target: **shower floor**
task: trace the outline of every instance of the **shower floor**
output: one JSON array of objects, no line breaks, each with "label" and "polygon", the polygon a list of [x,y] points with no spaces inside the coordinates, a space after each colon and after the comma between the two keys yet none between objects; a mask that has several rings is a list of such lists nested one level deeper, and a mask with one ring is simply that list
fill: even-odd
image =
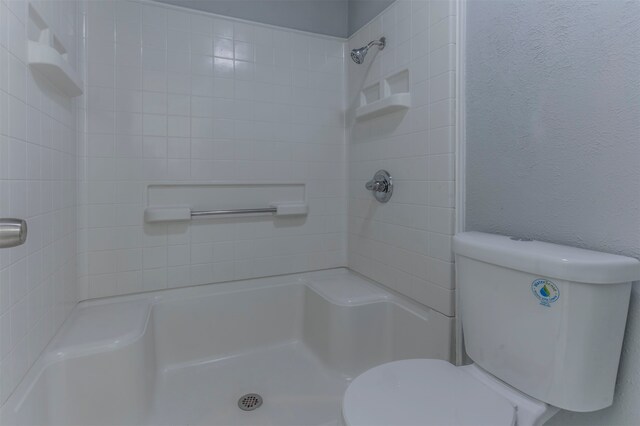
[{"label": "shower floor", "polygon": [[[341,414],[341,400],[349,379],[325,367],[301,341],[294,341],[281,345],[259,349],[246,353],[194,365],[170,368],[159,376],[152,412],[147,423],[151,425],[303,425],[337,425]],[[259,393],[264,399],[263,405],[255,410],[247,412],[239,409],[237,403],[239,398],[246,393]]]},{"label": "shower floor", "polygon": [[[341,423],[341,400],[352,378],[380,364],[400,359],[426,358],[449,359],[452,320],[397,297],[346,270],[331,270],[298,275],[219,284],[85,302],[78,305],[24,380],[0,411],[0,423],[4,425],[178,425],[279,425],[337,426]],[[239,397],[252,393],[260,394],[264,403],[254,411],[243,411],[238,406]]]}]

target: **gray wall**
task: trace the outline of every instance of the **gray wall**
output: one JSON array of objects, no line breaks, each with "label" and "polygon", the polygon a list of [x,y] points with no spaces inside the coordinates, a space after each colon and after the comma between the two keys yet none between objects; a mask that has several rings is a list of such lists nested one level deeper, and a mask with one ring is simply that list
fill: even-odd
[{"label": "gray wall", "polygon": [[348,0],[348,31],[349,35],[353,34],[395,1],[396,0]]},{"label": "gray wall", "polygon": [[155,0],[157,1],[212,13],[311,32],[339,37],[348,37],[390,5],[395,0]]},{"label": "gray wall", "polygon": [[[508,0],[502,1],[469,0],[467,19],[467,229],[532,237],[537,239],[640,257],[640,2],[615,0],[573,1]],[[591,414],[560,413],[551,424],[638,424],[640,418],[640,288],[637,282],[634,288],[616,400],[613,407]]]},{"label": "gray wall", "polygon": [[347,5],[347,0],[155,0],[161,2],[232,17],[322,34],[340,37],[348,36]]}]

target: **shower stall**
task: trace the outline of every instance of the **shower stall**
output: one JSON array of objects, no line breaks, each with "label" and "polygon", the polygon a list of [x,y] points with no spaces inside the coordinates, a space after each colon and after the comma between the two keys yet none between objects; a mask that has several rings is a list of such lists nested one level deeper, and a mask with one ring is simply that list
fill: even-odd
[{"label": "shower stall", "polygon": [[455,219],[455,163],[456,1],[401,0],[382,2],[348,25],[348,2],[236,2],[221,15],[220,2],[128,0],[0,0],[0,219],[0,361],[0,424],[339,424],[342,392],[355,375],[383,362],[414,357],[428,357],[454,361],[455,290],[451,242]]}]

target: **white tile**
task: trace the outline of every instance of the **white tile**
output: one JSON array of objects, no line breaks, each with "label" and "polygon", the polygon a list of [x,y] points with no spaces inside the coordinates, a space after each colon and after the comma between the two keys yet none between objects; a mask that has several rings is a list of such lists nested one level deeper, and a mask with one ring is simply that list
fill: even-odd
[{"label": "white tile", "polygon": [[222,58],[233,59],[234,57],[234,42],[232,38],[218,37],[213,37],[213,52],[214,56]]},{"label": "white tile", "polygon": [[431,181],[454,181],[454,157],[450,154],[441,154],[439,155],[430,155],[428,158],[428,163],[427,167],[428,173],[428,179]]},{"label": "white tile", "polygon": [[173,137],[190,137],[190,121],[188,117],[174,116],[168,116],[168,136]]},{"label": "white tile", "polygon": [[142,271],[129,271],[127,272],[123,272],[116,274],[117,290],[119,294],[126,294],[135,293],[143,291],[142,278]]},{"label": "white tile", "polygon": [[165,93],[149,92],[143,92],[143,106],[142,111],[147,114],[167,114],[167,96]]},{"label": "white tile", "polygon": [[240,22],[234,22],[233,26],[234,30],[234,39],[239,41],[248,42],[254,42],[254,25],[252,24]]},{"label": "white tile", "polygon": [[154,5],[146,5],[146,4],[142,6],[142,21],[144,25],[153,26],[161,28],[166,28],[167,24],[167,13],[166,9],[162,7],[158,7]]},{"label": "white tile", "polygon": [[199,33],[192,33],[191,36],[190,45],[192,54],[211,55],[213,54],[213,45],[211,36]]},{"label": "white tile", "polygon": [[449,18],[443,19],[429,27],[429,50],[432,51],[444,46],[455,41],[455,17],[451,16]]},{"label": "white tile", "polygon": [[233,21],[228,19],[218,18],[213,18],[213,33],[224,37],[233,38],[234,31],[233,26]]},{"label": "white tile", "polygon": [[236,41],[234,45],[234,55],[235,59],[245,61],[254,61],[254,49],[253,44],[244,42]]},{"label": "white tile", "polygon": [[152,48],[165,49],[167,48],[167,33],[166,28],[154,25],[142,25],[142,44],[143,48],[150,47]]},{"label": "white tile", "polygon": [[113,251],[98,251],[89,253],[89,274],[103,274],[115,272],[116,266],[116,253]]},{"label": "white tile", "polygon": [[189,13],[177,10],[169,10],[167,15],[168,25],[168,29],[175,29],[183,31],[189,31],[191,26],[190,23],[190,15]]},{"label": "white tile", "polygon": [[164,246],[157,247],[148,247],[143,249],[143,267],[145,270],[148,269],[166,267],[167,265],[167,248]]},{"label": "white tile", "polygon": [[216,77],[221,78],[232,79],[234,76],[234,61],[230,59],[220,58],[216,57],[214,60],[213,70]]},{"label": "white tile", "polygon": [[214,58],[211,56],[202,55],[194,53],[191,57],[191,73],[204,76],[212,76],[213,70]]},{"label": "white tile", "polygon": [[192,32],[196,33],[210,36],[212,34],[213,24],[214,23],[212,19],[205,15],[191,14],[191,24],[190,28]]},{"label": "white tile", "polygon": [[454,136],[454,126],[445,126],[432,129],[429,130],[429,154],[438,154],[453,153],[455,149],[454,144],[455,143]]},{"label": "white tile", "polygon": [[455,106],[454,99],[448,98],[450,99],[441,100],[429,105],[429,120],[430,128],[435,128],[445,126],[451,126],[454,124],[455,116]]},{"label": "white tile", "polygon": [[144,291],[148,291],[159,290],[167,288],[167,268],[157,268],[155,269],[145,269],[143,272],[143,287]]},{"label": "white tile", "polygon": [[188,245],[172,245],[168,247],[168,260],[167,265],[171,267],[186,265],[190,263],[189,259],[189,255],[190,249]]},{"label": "white tile", "polygon": [[150,136],[166,136],[167,132],[167,117],[162,115],[143,114],[143,134]]},{"label": "white tile", "polygon": [[431,103],[445,99],[451,98],[455,96],[455,72],[445,72],[429,79],[429,102]]},{"label": "white tile", "polygon": [[455,44],[448,44],[431,52],[429,58],[429,76],[436,76],[448,71],[455,71]]},{"label": "white tile", "polygon": [[186,95],[176,94],[169,93],[167,99],[168,105],[167,112],[171,115],[190,116],[190,97]]},{"label": "white tile", "polygon": [[144,158],[167,158],[167,137],[151,136],[144,136],[142,148],[143,148],[142,154]]},{"label": "white tile", "polygon": [[[191,34],[188,29],[169,29],[167,35],[167,50],[175,54],[177,52],[183,52],[187,54],[191,51]],[[171,53],[169,56],[170,60],[172,58]]]}]

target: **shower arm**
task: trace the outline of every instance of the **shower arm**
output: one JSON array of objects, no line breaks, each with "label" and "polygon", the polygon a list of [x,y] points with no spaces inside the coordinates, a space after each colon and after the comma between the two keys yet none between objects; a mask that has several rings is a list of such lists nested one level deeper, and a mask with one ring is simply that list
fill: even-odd
[{"label": "shower arm", "polygon": [[373,46],[377,46],[379,49],[380,50],[384,49],[384,48],[386,44],[386,37],[382,37],[378,40],[374,40],[370,42],[367,44],[367,48],[369,48]]}]

